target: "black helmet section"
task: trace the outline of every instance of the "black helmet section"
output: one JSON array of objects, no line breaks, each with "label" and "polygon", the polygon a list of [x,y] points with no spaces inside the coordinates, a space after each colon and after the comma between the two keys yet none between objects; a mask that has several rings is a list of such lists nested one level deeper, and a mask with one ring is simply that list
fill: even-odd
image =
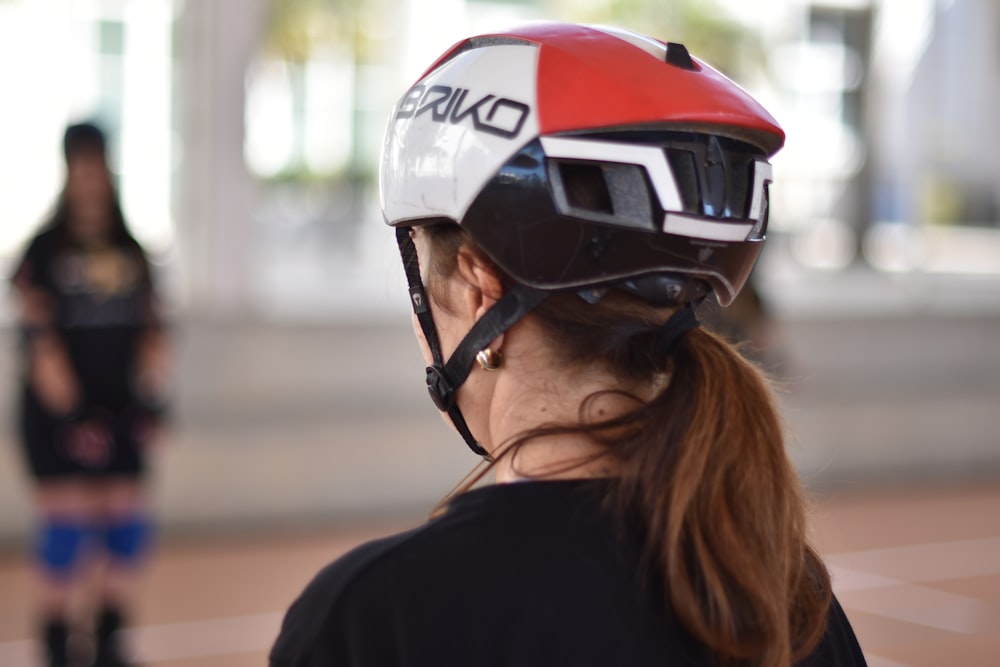
[{"label": "black helmet section", "polygon": [[456,393],[470,373],[477,353],[488,346],[496,337],[507,330],[548,296],[547,292],[522,285],[513,285],[469,331],[448,360],[444,359],[426,291],[420,276],[416,249],[406,227],[396,227],[396,236],[408,283],[412,306],[432,356],[432,364],[426,368],[426,382],[431,399],[439,409],[447,414],[463,439],[474,453],[488,459],[489,454],[472,434],[456,402]]},{"label": "black helmet section", "polygon": [[[497,173],[473,203],[461,223],[477,243],[514,281],[545,290],[577,289],[596,298],[610,285],[630,291],[657,305],[677,305],[697,301],[713,290],[722,304],[728,304],[744,284],[758,256],[766,228],[769,169],[762,151],[751,145],[729,138],[690,132],[619,132],[566,138],[581,146],[596,145],[624,151],[620,160],[552,157],[553,138],[544,137],[523,147]],[[663,194],[669,188],[658,183],[672,179],[675,195]],[[637,152],[634,160],[627,155],[632,145]]]}]

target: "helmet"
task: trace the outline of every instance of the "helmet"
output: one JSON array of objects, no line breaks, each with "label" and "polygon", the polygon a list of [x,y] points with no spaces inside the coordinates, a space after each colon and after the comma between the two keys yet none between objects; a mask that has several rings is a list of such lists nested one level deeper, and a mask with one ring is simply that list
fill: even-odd
[{"label": "helmet", "polygon": [[380,203],[386,223],[397,227],[451,221],[460,224],[495,263],[518,283],[545,290],[573,289],[594,295],[612,286],[628,289],[657,304],[681,304],[698,300],[713,290],[722,305],[730,303],[746,281],[760,251],[766,227],[771,168],[766,159],[781,147],[785,136],[775,120],[739,86],[688,53],[684,47],[613,28],[544,22],[505,32],[468,38],[452,47],[402,96],[389,121],[381,158]]},{"label": "helmet", "polygon": [[[469,431],[455,402],[455,394],[470,372],[476,354],[554,291],[574,291],[592,303],[611,288],[626,290],[658,306],[694,304],[713,292],[723,306],[731,302],[744,284],[760,251],[766,229],[771,170],[767,159],[782,146],[785,136],[772,117],[742,89],[675,43],[666,43],[619,29],[558,23],[543,23],[462,40],[440,57],[397,103],[388,122],[380,166],[380,204],[386,222],[395,228],[416,314],[434,360],[426,375],[431,396],[476,454],[487,455]],[[476,322],[448,360],[444,361],[407,228],[442,222],[458,223],[513,282],[502,298]]]}]

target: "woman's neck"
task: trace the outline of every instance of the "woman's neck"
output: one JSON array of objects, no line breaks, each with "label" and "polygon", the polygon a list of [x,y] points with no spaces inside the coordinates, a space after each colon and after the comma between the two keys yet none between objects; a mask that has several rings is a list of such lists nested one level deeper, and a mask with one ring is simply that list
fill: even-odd
[{"label": "woman's neck", "polygon": [[519,364],[515,357],[498,378],[490,406],[489,437],[497,463],[495,468],[498,483],[526,479],[552,479],[606,477],[615,473],[614,457],[607,447],[585,433],[554,433],[523,440],[525,435],[546,427],[601,423],[622,415],[640,406],[648,398],[635,391],[617,386],[607,374],[591,369],[578,369],[571,372],[548,372],[528,364]]}]

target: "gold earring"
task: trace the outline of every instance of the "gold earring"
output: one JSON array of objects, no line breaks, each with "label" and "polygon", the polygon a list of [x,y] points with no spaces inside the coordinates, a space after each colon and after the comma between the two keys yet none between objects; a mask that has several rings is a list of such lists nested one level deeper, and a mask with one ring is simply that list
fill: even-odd
[{"label": "gold earring", "polygon": [[496,371],[502,366],[504,361],[502,353],[493,351],[488,347],[479,352],[476,356],[476,359],[481,367],[487,371]]}]

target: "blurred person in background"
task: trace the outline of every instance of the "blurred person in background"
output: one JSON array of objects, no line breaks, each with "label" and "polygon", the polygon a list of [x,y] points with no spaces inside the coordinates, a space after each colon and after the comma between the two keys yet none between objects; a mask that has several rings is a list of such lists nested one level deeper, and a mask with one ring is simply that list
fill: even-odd
[{"label": "blurred person in background", "polygon": [[[67,179],[52,216],[30,243],[12,279],[19,301],[23,353],[20,434],[37,501],[38,526],[34,554],[39,575],[38,613],[47,666],[56,667],[91,664],[97,667],[117,667],[128,664],[118,634],[135,603],[136,576],[150,549],[151,525],[144,489],[148,447],[161,414],[168,370],[165,334],[157,309],[150,267],[142,248],[128,231],[107,162],[105,135],[96,125],[85,123],[68,126],[63,137]],[[79,600],[89,590],[91,565],[100,565],[99,599]],[[93,646],[71,640],[77,627],[93,631]]]},{"label": "blurred person in background", "polygon": [[[539,24],[462,41],[441,57],[399,101],[389,121],[381,165],[381,203],[385,221],[396,229],[432,398],[471,449],[486,461],[422,527],[361,546],[324,569],[291,606],[270,656],[273,667],[389,665],[757,665],[863,665],[865,661],[847,618],[833,596],[827,570],[807,541],[803,490],[784,449],[781,423],[766,378],[722,339],[700,327],[694,308],[711,295],[727,306],[743,286],[765,239],[770,158],[785,138],[773,118],[743,90],[677,45],[621,30],[561,24]],[[491,470],[497,484],[473,488]]]}]

